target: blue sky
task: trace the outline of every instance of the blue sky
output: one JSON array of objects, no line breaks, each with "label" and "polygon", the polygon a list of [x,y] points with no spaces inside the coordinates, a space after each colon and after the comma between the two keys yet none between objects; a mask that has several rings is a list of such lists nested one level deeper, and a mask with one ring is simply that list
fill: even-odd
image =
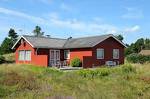
[{"label": "blue sky", "polygon": [[30,35],[32,35],[32,31],[36,25],[42,26],[41,27],[45,33],[45,35],[50,35],[53,37],[64,38],[68,38],[69,36],[76,37],[91,36],[95,35],[110,34],[122,34],[124,37],[124,42],[126,43],[130,43],[134,42],[139,38],[143,37],[144,38],[150,38],[150,32],[149,34],[150,26],[150,15],[149,10],[150,8],[149,3],[150,5],[150,0],[0,0],[0,44],[7,35],[10,28],[14,28],[20,36],[21,35],[25,34]]}]

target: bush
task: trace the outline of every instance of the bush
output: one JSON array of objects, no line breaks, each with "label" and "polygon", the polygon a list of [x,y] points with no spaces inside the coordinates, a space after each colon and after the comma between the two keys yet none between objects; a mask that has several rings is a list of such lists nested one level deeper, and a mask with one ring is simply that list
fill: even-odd
[{"label": "bush", "polygon": [[91,70],[82,70],[78,71],[79,75],[80,75],[85,78],[89,78],[102,77],[108,76],[111,72],[110,69],[106,68],[99,68],[101,69]]},{"label": "bush", "polygon": [[5,62],[5,58],[1,55],[0,56],[0,64]]},{"label": "bush", "polygon": [[79,58],[74,58],[71,62],[71,66],[74,67],[81,67],[82,62],[81,61]]},{"label": "bush", "polygon": [[126,73],[135,72],[136,72],[136,70],[132,65],[128,64],[127,65],[123,65],[122,68],[122,72]]},{"label": "bush", "polygon": [[146,56],[134,53],[135,54],[131,54],[127,56],[127,61],[131,62],[132,63],[141,63],[142,64],[146,62],[150,62],[150,56]]}]

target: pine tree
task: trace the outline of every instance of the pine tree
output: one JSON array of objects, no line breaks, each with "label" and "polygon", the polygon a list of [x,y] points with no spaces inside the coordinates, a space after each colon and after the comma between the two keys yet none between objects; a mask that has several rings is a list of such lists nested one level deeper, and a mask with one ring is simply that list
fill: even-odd
[{"label": "pine tree", "polygon": [[1,46],[1,54],[5,54],[13,52],[12,51],[11,46],[12,48],[11,44],[12,46],[12,42],[10,38],[6,37],[2,43]]},{"label": "pine tree", "polygon": [[34,36],[39,37],[44,35],[44,32],[41,32],[42,30],[40,26],[36,26],[34,30],[33,29]]},{"label": "pine tree", "polygon": [[18,36],[14,29],[10,29],[8,33],[8,37],[5,38],[1,45],[0,49],[1,53],[0,51],[1,54],[5,54],[13,52],[13,50],[11,49],[13,45],[14,45],[17,40]]}]

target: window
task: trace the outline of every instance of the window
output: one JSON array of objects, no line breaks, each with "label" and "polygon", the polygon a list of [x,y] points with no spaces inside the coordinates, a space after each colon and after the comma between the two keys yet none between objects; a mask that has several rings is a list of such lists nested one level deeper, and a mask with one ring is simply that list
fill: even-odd
[{"label": "window", "polygon": [[70,59],[70,51],[68,50],[64,50],[64,59]]},{"label": "window", "polygon": [[19,60],[21,61],[25,60],[25,56],[23,55],[25,55],[25,51],[21,51],[23,50],[19,51]]},{"label": "window", "polygon": [[104,59],[104,49],[97,49],[97,59]]},{"label": "window", "polygon": [[59,60],[60,58],[60,51],[58,50],[56,50],[56,60]]},{"label": "window", "polygon": [[19,60],[22,61],[31,61],[31,51],[27,50],[26,51],[24,50],[20,50],[19,53]]},{"label": "window", "polygon": [[31,51],[25,51],[25,60],[27,61],[31,61]]},{"label": "window", "polygon": [[119,49],[113,49],[113,59],[119,59]]}]

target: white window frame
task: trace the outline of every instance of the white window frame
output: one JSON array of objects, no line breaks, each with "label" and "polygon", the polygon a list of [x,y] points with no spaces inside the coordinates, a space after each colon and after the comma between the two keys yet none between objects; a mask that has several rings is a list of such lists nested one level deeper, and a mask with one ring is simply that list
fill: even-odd
[{"label": "white window frame", "polygon": [[[31,51],[30,50],[27,50],[25,51],[25,59],[26,61],[31,61]],[[29,54],[29,57],[27,57],[27,52],[30,52],[30,53],[28,53]],[[29,59],[28,59],[29,58]]]},{"label": "white window frame", "polygon": [[[64,59],[70,59],[70,50],[64,50],[64,55]],[[66,55],[65,51],[66,53],[67,51],[69,55]],[[66,57],[67,56],[69,57]]]},{"label": "white window frame", "polygon": [[[120,50],[118,49],[113,49],[113,59],[119,59],[120,54]],[[115,55],[115,51],[117,51],[118,57],[115,57],[114,53]]]},{"label": "white window frame", "polygon": [[[19,50],[18,56],[18,60],[21,61],[31,61],[31,57],[32,53],[31,50],[24,50]],[[27,56],[27,52],[30,52],[29,57],[30,55],[29,59],[25,56]],[[21,53],[20,52],[22,51],[23,53],[23,54],[22,58],[23,56],[22,60],[20,56]]]},{"label": "white window frame", "polygon": [[[19,50],[18,55],[18,60],[20,61],[24,61],[25,59],[25,51],[23,50]],[[23,52],[23,56],[21,56],[21,52]]]},{"label": "white window frame", "polygon": [[[96,51],[96,55],[97,59],[104,59],[104,50],[103,48],[98,48]],[[98,57],[98,51],[103,51],[102,55],[103,55],[102,57]]]}]

